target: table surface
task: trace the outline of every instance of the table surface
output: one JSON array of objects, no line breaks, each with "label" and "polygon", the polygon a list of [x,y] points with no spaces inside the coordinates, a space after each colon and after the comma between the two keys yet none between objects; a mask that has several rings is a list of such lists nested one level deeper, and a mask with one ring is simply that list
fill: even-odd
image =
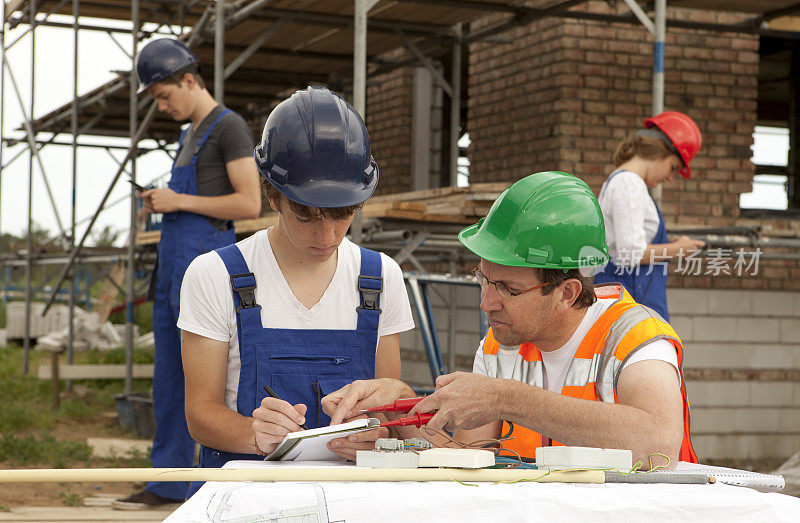
[{"label": "table surface", "polygon": [[[197,493],[173,513],[166,521],[248,521],[290,517],[294,521],[415,521],[462,521],[466,520],[499,521],[564,520],[577,521],[625,521],[651,519],[662,521],[720,520],[725,521],[797,521],[800,514],[800,498],[718,483],[705,485],[659,484],[580,484],[519,482],[511,484],[438,482],[207,482]],[[312,464],[246,462],[230,462],[228,467],[255,466],[299,467]]]}]

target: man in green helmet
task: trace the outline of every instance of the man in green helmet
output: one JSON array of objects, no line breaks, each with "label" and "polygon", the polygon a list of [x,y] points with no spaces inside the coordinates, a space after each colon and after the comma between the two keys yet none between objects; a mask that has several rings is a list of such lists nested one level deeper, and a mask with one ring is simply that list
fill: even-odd
[{"label": "man in green helmet", "polygon": [[[635,461],[660,453],[672,461],[698,461],[689,440],[688,406],[681,368],[683,347],[676,333],[655,311],[634,302],[622,285],[612,283],[594,287],[590,275],[609,261],[603,219],[597,200],[587,185],[575,176],[558,172],[543,172],[530,175],[511,186],[497,199],[485,219],[459,233],[459,240],[482,260],[472,272],[481,286],[481,309],[487,314],[491,327],[477,351],[472,373],[458,372],[438,377],[435,392],[417,404],[410,414],[436,412],[427,427],[454,430],[456,439],[467,442],[510,435],[503,445],[526,457],[533,457],[536,447],[562,445],[630,449]],[[322,399],[322,405],[336,423],[366,409],[414,395],[412,389],[398,379],[360,380]],[[401,437],[419,436],[406,426],[399,431]]]}]

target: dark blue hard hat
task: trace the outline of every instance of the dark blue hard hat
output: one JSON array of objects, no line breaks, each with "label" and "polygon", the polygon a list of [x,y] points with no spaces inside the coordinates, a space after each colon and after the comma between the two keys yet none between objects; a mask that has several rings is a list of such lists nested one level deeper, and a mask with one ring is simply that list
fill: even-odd
[{"label": "dark blue hard hat", "polygon": [[377,165],[371,155],[369,135],[361,116],[349,103],[325,87],[314,86],[298,91],[275,107],[267,119],[260,143],[255,149],[254,155],[259,172],[275,187],[290,200],[306,206],[327,208],[357,205],[368,199],[376,188],[379,175]]},{"label": "dark blue hard hat", "polygon": [[146,90],[154,84],[166,79],[190,65],[198,63],[197,57],[180,41],[175,39],[160,39],[151,42],[144,46],[136,58],[136,68],[141,85],[139,92]]}]

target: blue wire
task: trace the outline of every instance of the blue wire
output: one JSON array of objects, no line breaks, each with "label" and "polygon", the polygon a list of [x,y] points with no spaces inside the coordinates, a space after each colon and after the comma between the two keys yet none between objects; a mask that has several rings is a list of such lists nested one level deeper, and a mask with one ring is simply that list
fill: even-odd
[{"label": "blue wire", "polygon": [[523,462],[521,464],[518,459],[511,457],[507,457],[504,456],[500,457],[495,457],[495,464],[519,464],[516,468],[521,469],[537,469],[537,465]]}]

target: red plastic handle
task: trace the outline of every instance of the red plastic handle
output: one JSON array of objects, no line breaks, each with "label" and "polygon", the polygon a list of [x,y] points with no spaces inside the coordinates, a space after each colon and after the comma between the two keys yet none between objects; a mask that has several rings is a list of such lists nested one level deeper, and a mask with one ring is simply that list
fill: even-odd
[{"label": "red plastic handle", "polygon": [[409,412],[415,405],[421,401],[425,397],[415,397],[417,398],[398,399],[393,403],[370,409],[368,409],[368,412]]},{"label": "red plastic handle", "polygon": [[383,427],[396,426],[406,426],[413,425],[419,428],[420,427],[428,423],[435,413],[426,413],[420,414],[418,411],[414,416],[402,418],[395,420],[382,423],[379,425]]}]

